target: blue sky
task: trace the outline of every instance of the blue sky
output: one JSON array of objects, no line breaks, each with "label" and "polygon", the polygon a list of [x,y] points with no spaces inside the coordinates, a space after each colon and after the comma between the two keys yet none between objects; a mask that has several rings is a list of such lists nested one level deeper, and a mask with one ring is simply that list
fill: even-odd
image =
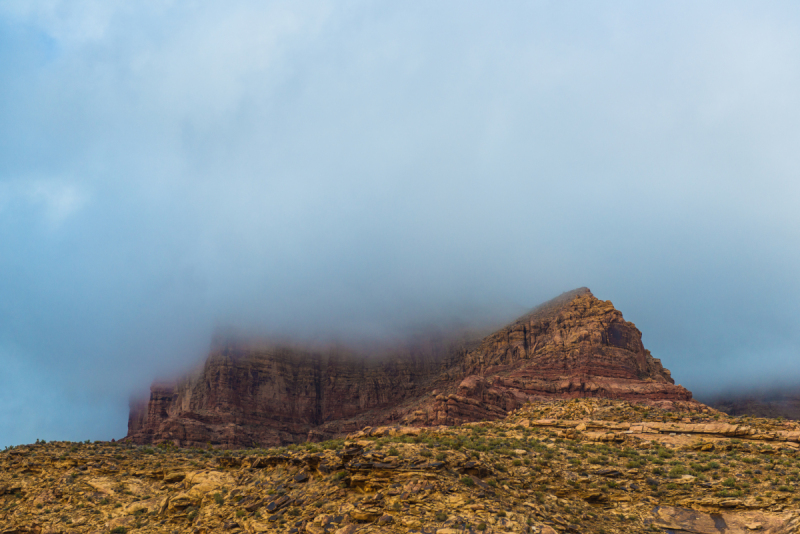
[{"label": "blue sky", "polygon": [[0,446],[43,439],[108,439],[125,435],[128,397],[146,389],[153,378],[181,372],[203,357],[215,328],[228,327],[270,335],[380,337],[416,324],[481,321],[510,316],[569,289],[588,285],[599,298],[610,300],[643,331],[645,344],[672,372],[677,381],[700,395],[747,385],[797,384],[800,379],[800,70],[800,7],[791,2],[447,2],[402,4],[369,2],[6,1],[0,4],[0,369]]}]

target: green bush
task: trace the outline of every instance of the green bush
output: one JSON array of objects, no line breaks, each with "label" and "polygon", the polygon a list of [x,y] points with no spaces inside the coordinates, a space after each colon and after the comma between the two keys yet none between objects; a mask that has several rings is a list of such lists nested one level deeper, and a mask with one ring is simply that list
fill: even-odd
[{"label": "green bush", "polygon": [[475,483],[473,479],[469,476],[465,476],[460,479],[461,483],[467,486],[473,486]]},{"label": "green bush", "polygon": [[682,476],[683,475],[687,474],[687,471],[685,467],[681,465],[677,465],[670,469],[668,476],[671,478],[678,478]]}]

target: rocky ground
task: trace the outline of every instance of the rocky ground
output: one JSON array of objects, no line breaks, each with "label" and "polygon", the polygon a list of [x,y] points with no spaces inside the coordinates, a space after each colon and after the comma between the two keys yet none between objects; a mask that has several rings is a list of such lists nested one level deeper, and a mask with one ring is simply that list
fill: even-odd
[{"label": "rocky ground", "polygon": [[231,451],[142,446],[124,443],[42,443],[10,448],[0,454],[0,533],[131,533],[294,532],[350,534],[356,532],[420,532],[442,534],[466,532],[596,533],[649,532],[733,533],[742,532],[785,533],[800,531],[800,426],[795,422],[727,416],[711,410],[671,412],[620,401],[579,399],[525,405],[502,420],[437,428],[387,427],[366,429],[341,440],[279,448]]}]

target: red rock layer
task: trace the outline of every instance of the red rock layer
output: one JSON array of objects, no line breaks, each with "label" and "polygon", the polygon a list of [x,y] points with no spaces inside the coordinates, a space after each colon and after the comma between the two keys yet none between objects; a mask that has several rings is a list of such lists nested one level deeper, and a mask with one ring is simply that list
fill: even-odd
[{"label": "red rock layer", "polygon": [[604,397],[654,403],[691,402],[691,392],[675,384],[667,370],[642,345],[641,332],[608,302],[598,300],[584,287],[551,300],[511,324],[475,343],[440,342],[403,347],[377,357],[359,356],[354,351],[338,348],[319,351],[229,344],[213,351],[201,370],[173,384],[153,384],[149,401],[131,406],[128,439],[141,443],[170,441],[182,446],[215,445],[239,447],[325,439],[370,426],[390,424],[437,425],[498,418],[530,400],[553,398]]}]

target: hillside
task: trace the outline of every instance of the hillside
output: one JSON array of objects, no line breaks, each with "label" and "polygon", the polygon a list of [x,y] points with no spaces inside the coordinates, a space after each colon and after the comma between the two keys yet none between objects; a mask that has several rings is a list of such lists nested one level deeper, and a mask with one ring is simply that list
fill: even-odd
[{"label": "hillside", "polygon": [[344,439],[269,449],[229,450],[135,445],[131,443],[48,443],[17,447],[0,453],[0,523],[4,533],[248,533],[269,532],[350,534],[376,532],[417,532],[434,534],[532,532],[537,534],[674,532],[735,534],[749,532],[788,534],[800,528],[800,425],[773,420],[729,417],[708,408],[684,412],[604,399],[549,400],[525,405],[499,420],[448,427],[425,428],[396,426],[364,429]]}]

